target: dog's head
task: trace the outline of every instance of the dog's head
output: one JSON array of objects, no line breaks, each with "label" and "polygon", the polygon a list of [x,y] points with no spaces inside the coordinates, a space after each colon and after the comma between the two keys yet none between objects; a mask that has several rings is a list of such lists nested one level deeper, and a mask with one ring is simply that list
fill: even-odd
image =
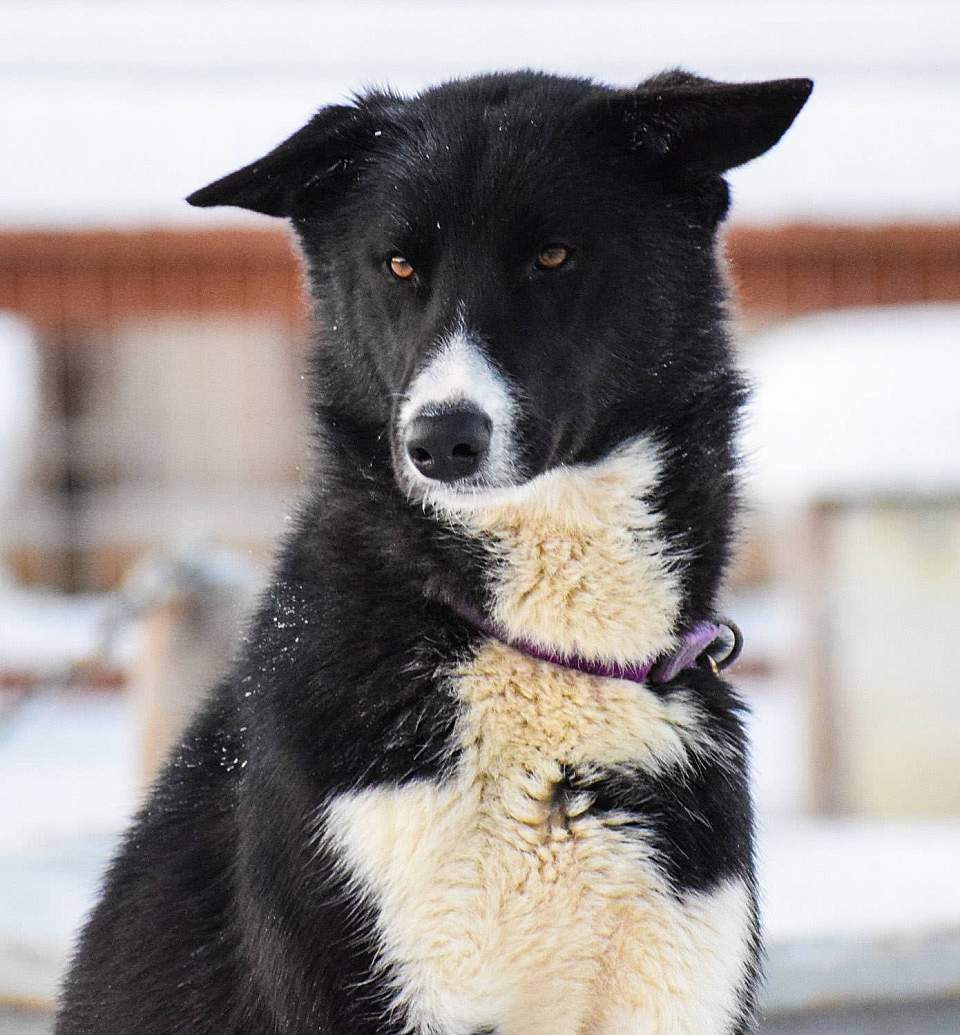
[{"label": "dog's head", "polygon": [[595,460],[642,436],[683,469],[665,477],[663,508],[682,540],[722,493],[730,472],[733,425],[742,396],[723,325],[725,291],[713,241],[730,201],[723,173],[767,151],[788,128],[812,90],[808,79],[726,85],[677,71],[656,76],[632,90],[615,90],[582,80],[527,73],[493,75],[449,83],[410,99],[374,91],[349,105],[328,107],[267,156],[193,194],[195,206],[234,205],[293,220],[307,259],[320,325],[320,406],[327,424],[363,443],[356,455],[378,458],[408,497],[454,508],[499,487],[520,485],[553,468]]}]

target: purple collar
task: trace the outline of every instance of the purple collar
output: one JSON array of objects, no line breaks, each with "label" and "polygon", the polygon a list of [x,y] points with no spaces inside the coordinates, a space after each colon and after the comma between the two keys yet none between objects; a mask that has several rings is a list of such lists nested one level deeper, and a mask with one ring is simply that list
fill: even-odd
[{"label": "purple collar", "polygon": [[469,605],[451,604],[452,609],[480,631],[530,657],[591,675],[643,683],[649,679],[656,684],[664,684],[675,678],[681,671],[694,666],[712,644],[722,636],[725,627],[729,627],[734,631],[735,647],[723,661],[715,664],[718,670],[732,663],[739,651],[739,631],[729,622],[698,621],[681,637],[679,647],[671,653],[640,663],[617,664],[591,659],[578,654],[567,655],[542,647],[527,640],[511,638],[499,625],[489,620]]}]

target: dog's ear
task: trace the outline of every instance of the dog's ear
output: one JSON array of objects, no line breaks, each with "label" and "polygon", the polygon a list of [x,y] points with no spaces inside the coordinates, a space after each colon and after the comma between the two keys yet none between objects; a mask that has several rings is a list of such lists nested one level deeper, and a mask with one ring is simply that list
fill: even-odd
[{"label": "dog's ear", "polygon": [[790,126],[812,92],[813,81],[803,78],[750,83],[720,83],[675,69],[648,80],[635,90],[619,92],[607,98],[606,120],[612,120],[621,135],[626,128],[634,149],[649,161],[656,173],[721,173],[754,159],[774,146]]},{"label": "dog's ear", "polygon": [[375,128],[369,111],[354,105],[337,105],[323,108],[303,127],[263,157],[191,194],[186,199],[189,204],[199,207],[234,206],[273,216],[296,216],[317,205],[336,192],[355,172],[355,168],[380,134]]}]

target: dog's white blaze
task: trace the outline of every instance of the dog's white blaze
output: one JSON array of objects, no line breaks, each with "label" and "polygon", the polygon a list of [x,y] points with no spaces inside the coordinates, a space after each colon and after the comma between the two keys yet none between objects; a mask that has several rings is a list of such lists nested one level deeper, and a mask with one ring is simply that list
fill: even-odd
[{"label": "dog's white blaze", "polygon": [[[485,414],[491,421],[491,439],[487,456],[480,477],[485,485],[508,484],[514,471],[513,440],[516,406],[508,384],[502,375],[485,355],[470,333],[461,325],[455,332],[444,340],[435,356],[415,378],[399,411],[400,432],[417,413],[436,411],[452,404],[468,402]],[[419,488],[441,489],[422,476],[408,459],[406,463],[408,475],[412,476]]]}]

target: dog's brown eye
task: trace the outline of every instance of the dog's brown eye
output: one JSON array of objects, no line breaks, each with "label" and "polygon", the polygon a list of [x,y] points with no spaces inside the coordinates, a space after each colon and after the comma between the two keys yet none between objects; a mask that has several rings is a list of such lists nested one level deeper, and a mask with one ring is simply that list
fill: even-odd
[{"label": "dog's brown eye", "polygon": [[400,255],[393,255],[389,261],[389,266],[392,273],[397,279],[406,280],[410,279],[414,273],[414,268],[410,262]]},{"label": "dog's brown eye", "polygon": [[549,270],[557,269],[567,261],[570,253],[568,248],[562,245],[547,245],[538,253],[536,263],[538,268]]}]

